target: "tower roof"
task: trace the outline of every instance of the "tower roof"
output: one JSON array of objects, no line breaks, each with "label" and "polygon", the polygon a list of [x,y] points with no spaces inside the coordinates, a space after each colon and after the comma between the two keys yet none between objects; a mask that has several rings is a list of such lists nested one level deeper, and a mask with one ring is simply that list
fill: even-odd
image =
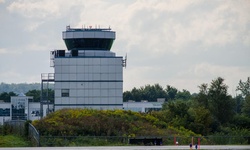
[{"label": "tower roof", "polygon": [[66,45],[68,50],[104,50],[108,51],[111,49],[113,42],[115,39],[115,33],[113,30],[112,32],[110,28],[91,28],[93,27],[87,28],[70,28],[70,26],[67,26],[66,31],[63,31],[63,35],[62,36],[64,41]]}]

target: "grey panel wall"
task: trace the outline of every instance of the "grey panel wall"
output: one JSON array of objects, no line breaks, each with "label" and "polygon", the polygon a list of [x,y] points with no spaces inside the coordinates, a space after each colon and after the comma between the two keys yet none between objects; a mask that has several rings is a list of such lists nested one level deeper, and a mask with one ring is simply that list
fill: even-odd
[{"label": "grey panel wall", "polygon": [[[83,108],[110,109],[122,109],[122,103],[123,81],[123,76],[122,57],[107,57],[109,58],[101,57],[94,57],[90,58],[84,57],[75,57],[77,58],[69,57],[65,57],[63,58],[55,58],[55,110],[60,109],[65,107],[76,108]],[[69,97],[62,97],[62,89],[69,89]]]}]

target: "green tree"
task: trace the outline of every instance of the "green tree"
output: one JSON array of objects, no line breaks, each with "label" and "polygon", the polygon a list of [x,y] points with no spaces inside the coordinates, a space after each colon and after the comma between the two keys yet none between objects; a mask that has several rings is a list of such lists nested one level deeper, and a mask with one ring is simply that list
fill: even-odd
[{"label": "green tree", "polygon": [[191,95],[189,91],[184,89],[182,91],[178,91],[176,95],[176,99],[188,100],[191,99]]},{"label": "green tree", "polygon": [[248,95],[245,99],[244,103],[243,101],[242,113],[248,117],[250,118],[250,95]]},{"label": "green tree", "polygon": [[200,91],[199,92],[197,96],[196,95],[195,99],[198,103],[198,106],[202,106],[207,109],[208,109],[209,105],[208,89],[208,84],[200,84],[202,85],[198,86]]},{"label": "green tree", "polygon": [[168,99],[173,100],[176,98],[176,95],[178,91],[176,88],[169,85],[167,85],[166,90],[166,94],[167,92]]},{"label": "green tree", "polygon": [[198,85],[199,91],[199,92],[195,97],[192,102],[192,106],[189,111],[190,115],[194,121],[191,123],[190,128],[192,130],[203,135],[207,135],[212,130],[211,127],[213,122],[214,122],[212,113],[211,112],[209,108],[210,103],[209,99],[208,84],[204,84],[204,83],[199,86]]},{"label": "green tree", "polygon": [[5,83],[1,82],[3,83],[0,83],[0,93],[5,92],[12,92],[12,91],[16,93],[25,93],[30,90],[36,89],[40,89],[41,86],[40,83],[21,83],[17,84],[13,83],[9,84]]},{"label": "green tree", "polygon": [[165,98],[166,96],[166,94],[163,88],[163,87],[158,84],[154,84],[156,85],[146,85],[146,86],[141,88],[142,94],[142,99],[148,100],[148,101],[152,102],[157,100],[157,98]]},{"label": "green tree", "polygon": [[[50,89],[44,89],[42,94],[43,96],[43,100],[47,101],[48,99],[50,102],[54,102],[54,90],[53,90],[49,88]],[[38,95],[38,92],[39,90],[35,92],[35,97],[37,93]]]},{"label": "green tree", "polygon": [[193,121],[189,126],[190,129],[196,133],[198,133],[204,135],[208,135],[211,130],[210,126],[211,126],[213,120],[212,117],[211,112],[203,106],[197,106],[195,107],[191,107],[188,111]]},{"label": "green tree", "polygon": [[40,90],[31,90],[29,91],[24,95],[29,96],[33,96],[33,101],[36,102],[40,102],[41,92]]},{"label": "green tree", "polygon": [[0,100],[4,100],[4,102],[10,102],[11,100],[11,96],[16,96],[18,95],[13,92],[8,92],[10,93],[4,92],[0,94]]},{"label": "green tree", "polygon": [[212,80],[212,81],[208,91],[209,101],[209,109],[213,116],[216,120],[217,121],[223,124],[226,123],[231,120],[234,113],[234,102],[232,98],[227,92],[228,87],[225,83],[224,85],[224,79],[220,77],[216,78],[218,79]]},{"label": "green tree", "polygon": [[246,129],[250,129],[250,117],[245,116],[247,115],[241,114],[236,114],[231,121],[231,124],[235,126],[234,127]]},{"label": "green tree", "polygon": [[160,84],[157,84],[153,85],[147,85],[138,89],[137,88],[133,88],[131,91],[127,91],[123,93],[123,101],[134,100],[138,102],[142,100],[147,100],[151,102],[156,101],[158,97],[159,98],[167,98],[166,93],[162,86],[158,85]]},{"label": "green tree", "polygon": [[242,95],[245,97],[249,95],[250,95],[250,77],[248,77],[246,82],[244,82],[241,80],[239,81],[239,85],[238,85],[236,90],[241,91]]},{"label": "green tree", "polygon": [[241,114],[242,110],[243,103],[244,101],[244,97],[243,99],[242,95],[238,95],[234,98],[235,102],[236,105],[235,106],[235,111],[237,114]]},{"label": "green tree", "polygon": [[128,100],[133,100],[133,96],[131,92],[129,91],[125,91],[123,94],[123,100],[124,102],[128,102]]},{"label": "green tree", "polygon": [[142,100],[142,94],[141,90],[134,88],[133,88],[131,92],[132,96],[133,94],[133,99],[131,100],[134,100],[138,102]]},{"label": "green tree", "polygon": [[181,100],[177,100],[175,101],[169,101],[169,102],[164,104],[162,110],[166,112],[166,116],[168,117],[168,120],[165,120],[173,126],[181,126],[188,127],[191,121],[188,119],[190,118],[188,112],[189,107],[188,102]]}]

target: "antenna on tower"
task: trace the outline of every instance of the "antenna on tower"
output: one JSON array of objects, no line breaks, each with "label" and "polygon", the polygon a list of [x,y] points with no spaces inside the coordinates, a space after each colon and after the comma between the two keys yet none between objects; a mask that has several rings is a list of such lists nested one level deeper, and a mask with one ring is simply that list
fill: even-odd
[{"label": "antenna on tower", "polygon": [[126,69],[127,63],[127,52],[125,58],[125,59],[122,60],[123,67],[125,67]]},{"label": "antenna on tower", "polygon": [[70,25],[68,25],[67,27],[66,25],[66,30],[70,30]]}]

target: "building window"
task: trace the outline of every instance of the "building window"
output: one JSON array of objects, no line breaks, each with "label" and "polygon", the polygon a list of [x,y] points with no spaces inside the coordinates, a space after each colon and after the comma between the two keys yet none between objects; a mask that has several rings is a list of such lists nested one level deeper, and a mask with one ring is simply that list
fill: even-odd
[{"label": "building window", "polygon": [[61,96],[64,97],[69,97],[69,89],[62,89],[61,92]]}]

